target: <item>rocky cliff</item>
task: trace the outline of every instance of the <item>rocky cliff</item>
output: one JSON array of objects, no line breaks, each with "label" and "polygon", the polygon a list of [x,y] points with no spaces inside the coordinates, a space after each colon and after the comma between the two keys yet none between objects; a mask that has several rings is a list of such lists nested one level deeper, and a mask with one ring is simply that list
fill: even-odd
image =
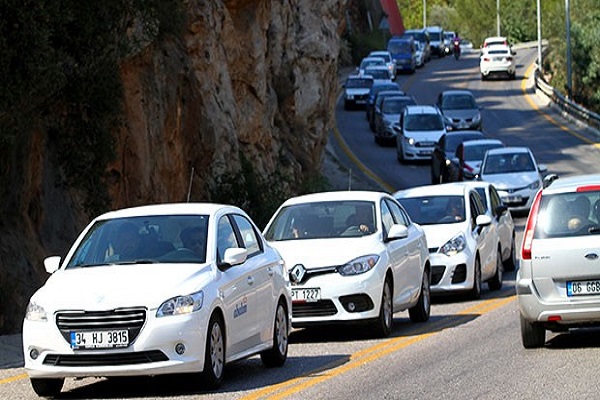
[{"label": "rocky cliff", "polygon": [[[276,173],[288,175],[290,188],[305,176],[319,172],[337,91],[336,71],[346,0],[189,0],[185,2],[186,20],[183,35],[160,42],[149,41],[120,65],[125,93],[123,123],[116,135],[116,157],[106,169],[106,180],[112,209],[149,203],[186,201],[190,176],[192,180],[191,201],[211,200],[211,194],[218,190],[218,177],[240,171],[240,153],[250,162],[254,171],[264,177]],[[43,257],[53,254],[64,254],[79,231],[94,216],[84,213],[81,194],[65,186],[56,162],[57,155],[48,132],[34,131],[23,138],[14,157],[11,186],[3,189],[12,194],[4,208],[13,210],[0,224],[0,333],[17,332],[20,328],[28,298],[48,277],[42,266]]]}]

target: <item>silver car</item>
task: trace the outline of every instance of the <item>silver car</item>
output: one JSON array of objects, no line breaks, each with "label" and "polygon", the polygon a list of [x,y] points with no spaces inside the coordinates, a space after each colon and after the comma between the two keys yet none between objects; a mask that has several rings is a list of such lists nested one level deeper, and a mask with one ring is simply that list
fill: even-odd
[{"label": "silver car", "polygon": [[544,347],[546,330],[562,332],[574,327],[600,326],[600,248],[598,244],[600,229],[600,175],[586,175],[567,178],[561,178],[536,194],[525,228],[521,252],[521,263],[516,280],[516,289],[520,318],[522,345],[526,348]]}]

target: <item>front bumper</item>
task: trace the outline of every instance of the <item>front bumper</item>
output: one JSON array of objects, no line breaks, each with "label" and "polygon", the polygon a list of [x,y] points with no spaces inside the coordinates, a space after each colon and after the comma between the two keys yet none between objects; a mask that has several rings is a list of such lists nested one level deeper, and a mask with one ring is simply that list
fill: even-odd
[{"label": "front bumper", "polygon": [[460,253],[450,256],[439,253],[430,253],[431,271],[432,269],[431,293],[435,293],[439,294],[455,292],[462,292],[467,291],[473,288],[474,278],[474,255],[465,249]]}]

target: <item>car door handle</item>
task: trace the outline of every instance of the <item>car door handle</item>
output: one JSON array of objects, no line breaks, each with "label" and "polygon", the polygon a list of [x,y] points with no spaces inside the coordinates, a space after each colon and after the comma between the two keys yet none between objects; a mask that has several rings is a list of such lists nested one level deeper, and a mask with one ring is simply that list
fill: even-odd
[{"label": "car door handle", "polygon": [[254,278],[250,276],[247,279],[247,284],[251,286],[254,284]]},{"label": "car door handle", "polygon": [[267,272],[269,276],[273,276],[274,272],[274,271],[273,267],[268,267],[267,270]]}]

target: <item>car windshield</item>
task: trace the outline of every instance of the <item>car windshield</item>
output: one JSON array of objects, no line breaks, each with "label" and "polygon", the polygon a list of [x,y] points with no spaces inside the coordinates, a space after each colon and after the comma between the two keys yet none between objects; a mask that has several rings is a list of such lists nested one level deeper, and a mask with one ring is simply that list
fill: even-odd
[{"label": "car windshield", "polygon": [[346,88],[371,88],[373,84],[373,79],[367,78],[351,78],[353,79],[348,79],[346,82]]},{"label": "car windshield", "polygon": [[369,68],[365,69],[365,74],[371,76],[375,79],[389,79],[390,77],[389,71],[386,69],[372,69]]},{"label": "car windshield", "polygon": [[531,172],[535,171],[535,167],[533,161],[528,153],[507,153],[503,154],[488,154],[483,167],[482,172],[484,174],[497,174],[523,172]]},{"label": "car windshield", "polygon": [[161,215],[155,216],[131,217],[97,221],[87,232],[67,264],[66,269],[75,268],[111,265],[167,262],[171,263],[204,263],[206,259],[206,250],[208,219],[208,215]]},{"label": "car windshield", "polygon": [[461,133],[459,134],[448,133],[445,137],[445,151],[451,153],[455,153],[457,148],[463,141],[468,140],[480,138],[483,136],[476,133],[466,135]]},{"label": "car windshield", "polygon": [[366,201],[328,201],[301,204],[288,206],[280,210],[265,233],[265,238],[270,241],[277,241],[334,238],[347,237],[358,237],[374,233],[377,229],[375,214],[375,203]]},{"label": "car windshield", "polygon": [[489,55],[502,55],[506,56],[510,54],[509,53],[508,50],[490,50],[486,53]]},{"label": "car windshield", "polygon": [[449,95],[443,97],[442,104],[442,109],[446,110],[476,109],[477,107],[475,100],[472,96],[468,95]]},{"label": "car windshield", "polygon": [[498,143],[494,144],[490,143],[491,144],[469,145],[465,145],[463,149],[463,159],[466,161],[479,161],[483,160],[486,152],[491,149],[502,147],[502,145]]},{"label": "car windshield", "polygon": [[437,114],[410,114],[405,117],[404,128],[410,131],[438,131],[444,129],[444,124],[442,118]]},{"label": "car windshield", "polygon": [[432,225],[454,223],[463,222],[465,219],[465,213],[464,200],[463,196],[450,196],[441,195],[437,196],[431,196],[408,198],[402,198],[398,199],[409,214],[412,220],[422,225]]},{"label": "car windshield", "polygon": [[371,56],[376,57],[383,58],[386,63],[391,61],[391,58],[389,54],[383,53],[374,54]]},{"label": "car windshield", "polygon": [[375,58],[371,59],[363,59],[360,65],[360,69],[364,69],[370,66],[384,66],[386,62],[382,59],[378,58]]},{"label": "car windshield", "polygon": [[413,105],[417,103],[410,98],[387,98],[383,103],[382,112],[385,114],[400,114],[404,108],[408,105]]},{"label": "car windshield", "polygon": [[549,238],[579,236],[583,236],[593,234],[600,234],[600,191],[587,191],[585,192],[574,192],[560,193],[542,196],[538,217],[534,233],[534,238],[538,239]]},{"label": "car windshield", "polygon": [[406,53],[410,53],[411,49],[410,44],[410,42],[406,41],[393,41],[388,44],[388,51],[392,53],[393,54]]}]

